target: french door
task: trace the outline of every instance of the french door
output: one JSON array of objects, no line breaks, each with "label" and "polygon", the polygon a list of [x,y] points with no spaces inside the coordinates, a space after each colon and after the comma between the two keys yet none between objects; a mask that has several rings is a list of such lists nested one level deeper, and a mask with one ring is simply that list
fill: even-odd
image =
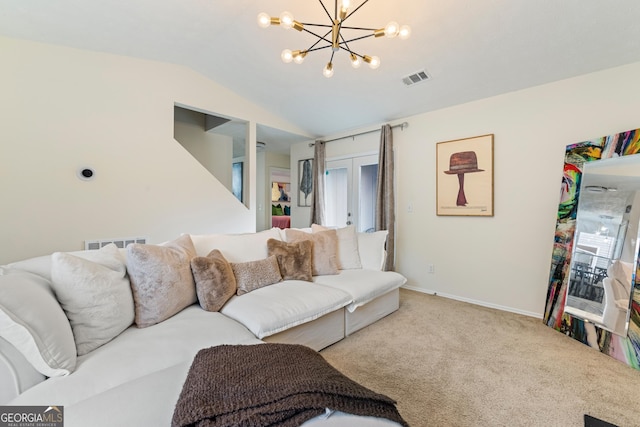
[{"label": "french door", "polygon": [[375,223],[376,187],[377,183],[378,154],[326,161],[325,188],[325,210],[327,226],[333,226],[342,227],[353,224],[359,232],[373,231]]}]

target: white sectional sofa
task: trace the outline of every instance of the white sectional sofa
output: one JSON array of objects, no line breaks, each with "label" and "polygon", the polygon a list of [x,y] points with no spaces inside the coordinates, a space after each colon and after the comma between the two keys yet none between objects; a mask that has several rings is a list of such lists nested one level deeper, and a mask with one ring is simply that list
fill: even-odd
[{"label": "white sectional sofa", "polygon": [[[357,233],[351,228],[329,230],[315,226],[305,230],[287,230],[273,229],[255,233],[233,235],[186,235],[160,245],[135,245],[119,250],[110,245],[99,250],[59,253],[17,262],[0,267],[0,405],[62,405],[65,411],[65,426],[104,425],[158,426],[170,425],[172,413],[187,372],[195,354],[201,349],[224,344],[257,344],[265,342],[300,344],[319,350],[397,310],[399,306],[399,288],[407,280],[398,273],[381,271],[385,255],[386,232]],[[236,282],[230,295],[229,289],[216,288],[219,310],[209,312],[201,295],[216,281],[199,280],[191,261],[196,258],[209,262],[213,252],[223,255],[226,264],[215,264],[231,268]],[[336,413],[304,423],[312,425],[398,425],[388,420]],[[308,280],[270,278],[275,260],[279,277],[306,275],[309,265],[336,270],[308,276]],[[310,260],[300,258],[308,252],[287,253],[294,248],[314,248]],[[107,419],[95,418],[105,408],[115,408]],[[271,253],[274,245],[285,248],[285,255]],[[176,278],[184,279],[186,284],[174,285]]]}]

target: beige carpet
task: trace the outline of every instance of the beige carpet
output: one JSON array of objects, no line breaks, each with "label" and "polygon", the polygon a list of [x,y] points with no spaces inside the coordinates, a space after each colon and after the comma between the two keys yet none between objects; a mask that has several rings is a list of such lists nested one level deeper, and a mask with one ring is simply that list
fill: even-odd
[{"label": "beige carpet", "polygon": [[322,351],[323,356],[340,371],[374,391],[385,394],[397,400],[400,413],[411,426],[583,426],[585,413],[623,427],[640,426],[640,371],[635,370],[544,325],[541,320],[408,290],[401,289],[401,305],[398,311]]}]

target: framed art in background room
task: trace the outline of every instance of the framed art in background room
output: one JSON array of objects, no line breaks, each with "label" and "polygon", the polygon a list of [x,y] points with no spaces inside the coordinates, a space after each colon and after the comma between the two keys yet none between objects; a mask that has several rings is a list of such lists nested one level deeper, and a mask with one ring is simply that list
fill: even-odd
[{"label": "framed art in background room", "polygon": [[493,189],[493,134],[436,143],[436,205],[437,215],[448,216],[494,216]]},{"label": "framed art in background room", "polygon": [[313,186],[313,159],[303,159],[298,161],[298,206],[303,207],[310,207],[311,205]]}]

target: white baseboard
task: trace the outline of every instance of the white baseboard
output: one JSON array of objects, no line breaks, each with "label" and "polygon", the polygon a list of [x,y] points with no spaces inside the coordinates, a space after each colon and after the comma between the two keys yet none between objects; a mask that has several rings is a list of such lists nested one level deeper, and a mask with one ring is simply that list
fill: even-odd
[{"label": "white baseboard", "polygon": [[516,309],[511,307],[503,306],[473,299],[462,297],[450,294],[442,293],[418,287],[408,285],[404,285],[402,288],[436,296],[440,296],[446,298],[460,301],[477,305],[499,310],[523,315],[540,319],[543,319],[543,313],[539,313]]}]

